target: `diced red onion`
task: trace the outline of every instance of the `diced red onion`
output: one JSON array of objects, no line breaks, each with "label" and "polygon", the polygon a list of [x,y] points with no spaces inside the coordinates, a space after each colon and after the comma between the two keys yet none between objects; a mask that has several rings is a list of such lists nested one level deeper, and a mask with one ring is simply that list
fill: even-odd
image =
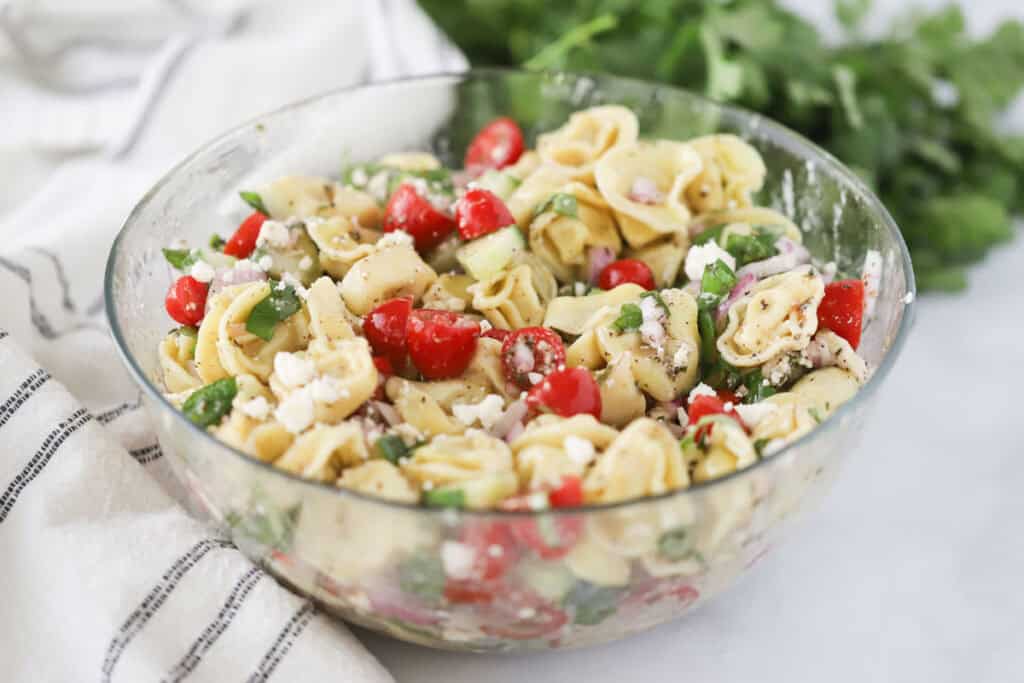
[{"label": "diced red onion", "polygon": [[758,280],[791,270],[810,261],[810,254],[806,248],[784,237],[776,241],[775,246],[779,253],[775,256],[745,265],[736,272],[740,278],[749,273],[754,275]]},{"label": "diced red onion", "polygon": [[521,435],[525,429],[523,422],[516,422],[512,427],[504,437],[505,442],[511,442]]},{"label": "diced red onion", "polygon": [[643,204],[650,205],[658,204],[664,201],[665,194],[660,192],[655,182],[650,178],[643,176],[637,176],[634,181],[628,194],[628,198],[632,201]]},{"label": "diced red onion", "polygon": [[534,369],[535,359],[533,351],[529,346],[520,339],[513,347],[511,359],[511,366],[514,372],[518,374],[526,374],[530,372]]},{"label": "diced red onion", "polygon": [[403,421],[396,409],[390,404],[380,401],[371,401],[371,405],[376,409],[389,426],[396,426],[402,423]]},{"label": "diced red onion", "polygon": [[511,403],[489,430],[490,434],[498,438],[506,437],[517,424],[521,426],[523,418],[527,415],[528,410],[524,401],[518,400]]},{"label": "diced red onion", "polygon": [[588,257],[588,279],[591,284],[597,284],[601,272],[610,264],[615,261],[615,253],[610,247],[602,246],[598,246],[589,248]]},{"label": "diced red onion", "polygon": [[719,306],[716,313],[718,319],[722,319],[727,313],[729,309],[736,300],[747,294],[753,285],[757,282],[757,277],[752,273],[748,272],[740,276],[736,284],[725,299]]},{"label": "diced red onion", "polygon": [[210,285],[208,292],[208,300],[226,287],[258,281],[263,281],[267,279],[267,275],[264,271],[254,268],[248,269],[221,268],[216,270],[215,276]]}]

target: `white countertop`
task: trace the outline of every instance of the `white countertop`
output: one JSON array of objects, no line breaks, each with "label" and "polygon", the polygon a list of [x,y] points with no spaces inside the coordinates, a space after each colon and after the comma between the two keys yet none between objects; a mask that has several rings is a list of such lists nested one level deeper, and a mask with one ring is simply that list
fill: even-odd
[{"label": "white countertop", "polygon": [[1024,519],[1024,442],[1018,431],[1023,413],[1014,401],[1024,389],[1024,292],[1019,284],[1024,265],[1024,239],[1019,238],[972,272],[970,292],[961,296],[926,296],[918,300],[917,321],[901,358],[880,391],[861,446],[850,458],[820,510],[805,517],[790,538],[732,590],[688,618],[618,643],[582,650],[540,655],[463,655],[435,651],[356,631],[400,683],[443,680],[447,683],[510,682],[621,681],[624,676],[649,683],[762,681],[858,683],[881,681],[1004,683],[1024,676],[1024,539],[1017,525]]}]

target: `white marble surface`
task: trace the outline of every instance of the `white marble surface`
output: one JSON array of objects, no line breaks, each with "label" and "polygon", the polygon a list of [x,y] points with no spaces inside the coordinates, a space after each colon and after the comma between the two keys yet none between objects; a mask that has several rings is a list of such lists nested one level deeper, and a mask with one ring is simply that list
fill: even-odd
[{"label": "white marble surface", "polygon": [[[791,538],[730,592],[687,619],[616,644],[573,652],[524,656],[459,655],[437,652],[358,631],[359,635],[401,683],[443,680],[447,683],[603,681],[640,680],[651,683],[689,681],[707,683],[761,681],[860,683],[888,681],[1003,683],[1024,678],[1024,538],[1017,524],[1024,519],[1024,442],[1020,435],[1018,398],[1024,386],[1024,295],[1019,279],[1024,271],[1024,239],[997,251],[972,273],[970,292],[955,296],[927,296],[918,301],[916,325],[900,361],[883,387],[863,441],[820,510],[806,518]],[[967,10],[974,28],[986,29],[998,17],[1024,11],[1007,2],[972,2]],[[812,16],[825,17],[827,2],[799,2]],[[901,4],[887,1],[875,21]]]}]

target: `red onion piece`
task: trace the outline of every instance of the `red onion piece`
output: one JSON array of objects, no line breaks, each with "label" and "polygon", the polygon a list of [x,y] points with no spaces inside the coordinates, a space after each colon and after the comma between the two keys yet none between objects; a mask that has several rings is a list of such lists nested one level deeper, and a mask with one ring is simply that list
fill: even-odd
[{"label": "red onion piece", "polygon": [[498,438],[506,437],[517,424],[521,425],[523,419],[527,414],[528,410],[524,401],[518,400],[511,403],[489,430],[490,434]]},{"label": "red onion piece", "polygon": [[719,306],[716,312],[717,318],[720,319],[724,317],[734,302],[748,293],[752,286],[757,282],[757,277],[752,273],[748,272],[740,276],[736,284],[725,299]]},{"label": "red onion piece", "polygon": [[523,422],[516,422],[512,427],[506,435],[505,434],[504,440],[507,442],[511,442],[517,438],[518,436],[522,434],[525,428]]},{"label": "red onion piece", "polygon": [[664,201],[665,194],[659,191],[655,182],[650,178],[643,176],[637,176],[634,181],[628,194],[628,198],[632,201],[647,205],[654,205]]},{"label": "red onion piece", "polygon": [[267,274],[261,270],[254,268],[245,268],[241,269],[229,268],[221,268],[216,270],[214,279],[211,281],[208,293],[208,300],[226,287],[258,281],[263,281],[267,279]]},{"label": "red onion piece", "polygon": [[402,423],[403,421],[396,409],[390,404],[380,401],[371,401],[371,405],[376,409],[389,426],[396,426]]},{"label": "red onion piece", "polygon": [[601,246],[590,248],[588,254],[588,279],[591,284],[597,284],[601,272],[610,264],[615,261],[615,253],[610,247]]},{"label": "red onion piece", "polygon": [[791,270],[810,261],[810,254],[806,248],[784,237],[776,241],[775,245],[780,253],[775,256],[748,264],[737,270],[737,276],[742,277],[749,273],[754,275],[757,279],[761,279]]}]

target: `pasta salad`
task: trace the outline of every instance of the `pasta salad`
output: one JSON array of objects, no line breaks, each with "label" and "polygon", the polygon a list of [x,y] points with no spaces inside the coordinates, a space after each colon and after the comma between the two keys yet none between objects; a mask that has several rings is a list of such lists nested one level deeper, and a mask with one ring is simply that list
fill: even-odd
[{"label": "pasta salad", "polygon": [[861,274],[847,274],[811,258],[798,227],[781,212],[753,204],[767,171],[756,149],[735,135],[719,134],[683,141],[641,138],[633,111],[613,104],[579,111],[527,149],[519,125],[505,117],[489,123],[471,142],[461,169],[446,168],[431,153],[403,152],[346,167],[339,178],[288,176],[240,195],[254,210],[227,240],[215,235],[206,246],[170,244],[163,254],[180,274],[167,292],[166,311],[179,324],[159,344],[164,389],[188,419],[239,450],[294,475],[405,503],[467,508],[540,509],[607,503],[662,494],[740,471],[811,431],[858,391],[871,372],[857,352],[863,324],[872,314],[882,268],[879,254],[869,251]]}]

